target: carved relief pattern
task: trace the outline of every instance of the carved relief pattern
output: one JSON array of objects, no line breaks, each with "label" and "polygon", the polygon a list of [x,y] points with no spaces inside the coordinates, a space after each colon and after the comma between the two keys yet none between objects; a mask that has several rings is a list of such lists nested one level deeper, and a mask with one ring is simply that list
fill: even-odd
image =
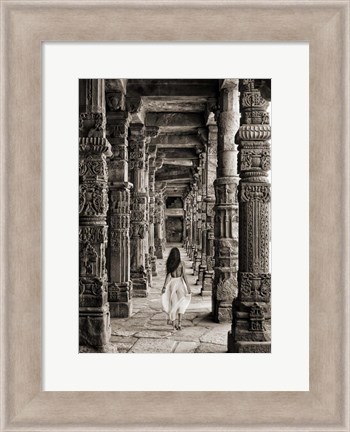
[{"label": "carved relief pattern", "polygon": [[103,157],[111,155],[110,150],[110,144],[106,138],[96,137],[79,137],[79,154],[80,160],[86,157],[94,155],[99,155]]},{"label": "carved relief pattern", "polygon": [[[231,179],[221,178],[216,181],[216,189],[215,187],[216,200],[217,204],[222,204],[226,205],[229,204],[233,204],[237,205],[237,185],[234,180],[233,182]],[[224,180],[224,182],[223,182],[219,180]]]},{"label": "carved relief pattern", "polygon": [[107,242],[107,226],[82,226],[80,227],[79,228],[79,241],[83,243],[103,243]]},{"label": "carved relief pattern", "polygon": [[255,331],[253,332],[260,331],[264,331],[265,329],[264,323],[265,319],[265,315],[263,310],[261,306],[257,303],[254,303],[250,308],[249,316],[250,324],[250,331]]},{"label": "carved relief pattern", "polygon": [[98,157],[94,156],[89,156],[84,158],[79,161],[79,176],[88,178],[89,177],[96,178],[100,178],[104,179],[107,178],[107,163],[104,157],[102,160]]},{"label": "carved relief pattern", "polygon": [[89,181],[84,183],[79,186],[79,212],[81,216],[105,216],[108,209],[108,204],[107,187],[105,183],[98,183]]},{"label": "carved relief pattern", "polygon": [[258,184],[256,183],[245,183],[241,182],[239,189],[240,192],[239,197],[240,202],[246,202],[250,201],[261,202],[265,203],[270,201],[270,185],[263,183]]},{"label": "carved relief pattern", "polygon": [[107,226],[81,226],[79,229],[79,264],[80,286],[80,294],[100,295],[103,291],[102,287],[107,281],[106,262],[105,253],[107,242]]},{"label": "carved relief pattern", "polygon": [[79,281],[79,294],[80,296],[85,295],[90,295],[98,297],[105,291],[105,287],[103,281],[97,278],[92,279],[80,278]]},{"label": "carved relief pattern", "polygon": [[259,231],[259,255],[260,259],[259,268],[259,272],[269,272],[270,243],[270,211],[269,204],[260,204],[259,207],[260,212],[259,213],[259,220],[260,224]]},{"label": "carved relief pattern", "polygon": [[79,116],[79,129],[83,136],[90,137],[97,135],[102,137],[103,130],[105,127],[106,121],[104,113],[100,112],[82,112]]},{"label": "carved relief pattern", "polygon": [[240,170],[243,171],[250,169],[258,169],[260,168],[265,171],[270,171],[270,151],[263,149],[254,150],[246,149],[242,149],[240,153],[239,162]]},{"label": "carved relief pattern", "polygon": [[269,301],[271,293],[271,277],[270,273],[262,273],[258,274],[242,272],[239,272],[239,284],[240,288],[239,297],[242,301],[249,301],[253,302],[260,301]]},{"label": "carved relief pattern", "polygon": [[110,246],[112,251],[116,251],[116,257],[118,260],[125,256],[129,251],[122,248],[128,244],[123,245],[122,239],[129,237],[130,219],[130,204],[129,191],[128,187],[119,189],[111,190],[110,197],[110,222],[109,220],[110,228]]}]

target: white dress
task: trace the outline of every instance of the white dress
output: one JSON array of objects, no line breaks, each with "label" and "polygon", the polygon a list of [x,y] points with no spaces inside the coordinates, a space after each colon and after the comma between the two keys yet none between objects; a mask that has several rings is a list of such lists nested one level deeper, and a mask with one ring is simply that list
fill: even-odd
[{"label": "white dress", "polygon": [[163,311],[167,313],[171,321],[175,321],[179,313],[184,314],[191,301],[191,294],[189,294],[185,282],[182,276],[176,277],[171,276],[170,280],[166,285],[164,294],[161,295],[161,300]]}]

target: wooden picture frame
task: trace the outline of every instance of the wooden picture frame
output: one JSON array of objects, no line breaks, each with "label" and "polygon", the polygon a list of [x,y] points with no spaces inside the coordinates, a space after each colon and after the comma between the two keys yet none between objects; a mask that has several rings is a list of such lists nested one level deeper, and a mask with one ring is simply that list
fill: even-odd
[{"label": "wooden picture frame", "polygon": [[[1,164],[2,239],[1,246],[2,396],[1,431],[74,430],[194,431],[275,430],[341,431],[349,430],[348,298],[349,276],[349,1],[295,1],[282,3],[274,1],[220,2],[213,1],[139,2],[2,1],[1,114]],[[308,41],[310,45],[310,392],[41,392],[41,210],[41,41],[88,41]]]}]

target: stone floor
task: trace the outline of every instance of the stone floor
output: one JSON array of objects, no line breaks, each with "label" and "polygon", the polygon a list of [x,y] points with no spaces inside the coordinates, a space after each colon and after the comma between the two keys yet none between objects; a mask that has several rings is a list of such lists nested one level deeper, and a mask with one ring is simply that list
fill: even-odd
[{"label": "stone floor", "polygon": [[200,293],[201,285],[195,285],[198,276],[193,276],[192,263],[181,245],[176,245],[180,249],[182,259],[185,264],[187,277],[191,285],[192,297],[191,302],[183,318],[182,325],[182,330],[173,331],[172,326],[167,324],[167,316],[161,309],[160,297],[165,277],[165,264],[170,248],[175,245],[168,245],[165,254],[165,258],[157,261],[157,268],[158,276],[153,277],[153,283],[147,298],[133,298],[133,313],[131,317],[126,319],[119,319],[115,318],[111,320],[112,331],[111,342],[120,353],[227,353],[227,334],[230,328],[230,324],[218,324],[213,322],[210,315],[211,305],[211,297],[202,297]]}]

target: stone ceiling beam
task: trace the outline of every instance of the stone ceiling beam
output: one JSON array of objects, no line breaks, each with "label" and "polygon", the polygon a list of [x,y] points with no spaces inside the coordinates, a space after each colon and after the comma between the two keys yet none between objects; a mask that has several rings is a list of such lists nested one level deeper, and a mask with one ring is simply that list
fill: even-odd
[{"label": "stone ceiling beam", "polygon": [[178,158],[176,159],[172,159],[164,158],[163,163],[163,165],[167,165],[182,166],[187,166],[191,167],[193,166],[193,162],[190,160],[182,159]]},{"label": "stone ceiling beam", "polygon": [[187,181],[192,182],[193,180],[192,176],[188,174],[179,174],[175,172],[166,173],[166,172],[161,173],[157,172],[156,175],[156,181],[166,181],[166,182],[174,180],[175,181]]},{"label": "stone ceiling beam", "polygon": [[200,148],[202,147],[202,143],[199,137],[196,132],[192,134],[159,134],[158,137],[154,138],[153,141],[154,144],[157,144],[158,148],[169,148],[173,149],[174,148],[179,147],[183,149],[196,148],[196,147]]},{"label": "stone ceiling beam", "polygon": [[167,180],[166,182],[170,184],[179,183],[193,182],[194,180],[192,176],[187,176],[187,178],[184,174],[182,177],[178,177],[171,179]]},{"label": "stone ceiling beam", "polygon": [[131,96],[139,95],[144,96],[196,96],[217,97],[218,91],[217,80],[197,79],[186,79],[182,80],[176,79],[129,79],[127,85],[127,93]]},{"label": "stone ceiling beam", "polygon": [[200,96],[146,96],[142,97],[143,103],[147,112],[205,112],[207,108],[208,104],[208,98]]},{"label": "stone ceiling beam", "polygon": [[196,160],[198,159],[198,155],[193,149],[179,148],[162,148],[162,150],[158,152],[157,156],[163,159],[166,158],[171,159],[192,160]]},{"label": "stone ceiling beam", "polygon": [[146,113],[146,126],[156,126],[164,130],[184,130],[201,127],[205,126],[205,122],[204,115],[201,113],[165,112],[167,113],[161,112],[153,113]]}]

